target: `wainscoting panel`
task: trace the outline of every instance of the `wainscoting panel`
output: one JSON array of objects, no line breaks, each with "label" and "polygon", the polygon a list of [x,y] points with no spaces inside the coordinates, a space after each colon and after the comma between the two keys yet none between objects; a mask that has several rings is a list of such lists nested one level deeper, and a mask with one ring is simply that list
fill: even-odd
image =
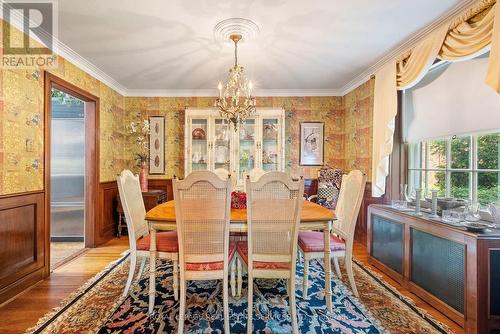
[{"label": "wainscoting panel", "polygon": [[111,181],[109,182],[103,182],[99,183],[98,220],[95,227],[96,235],[95,242],[96,246],[103,244],[115,237],[117,229],[117,219],[118,219],[116,210],[117,202],[118,189],[116,181]]},{"label": "wainscoting panel", "polygon": [[22,194],[0,196],[0,304],[43,278],[48,261],[45,250],[46,230],[44,215],[44,192],[31,192]]},{"label": "wainscoting panel", "polygon": [[173,194],[172,179],[148,179],[148,185],[149,189],[159,190],[163,190],[166,192],[167,196],[166,202],[167,201],[173,200]]},{"label": "wainscoting panel", "polygon": [[383,204],[386,198],[382,197],[378,198],[372,196],[371,190],[372,186],[371,182],[367,182],[366,185],[362,203],[361,204],[360,210],[356,224],[355,233],[355,240],[363,244],[363,245],[367,245],[367,233],[368,209],[369,205],[374,204]]}]

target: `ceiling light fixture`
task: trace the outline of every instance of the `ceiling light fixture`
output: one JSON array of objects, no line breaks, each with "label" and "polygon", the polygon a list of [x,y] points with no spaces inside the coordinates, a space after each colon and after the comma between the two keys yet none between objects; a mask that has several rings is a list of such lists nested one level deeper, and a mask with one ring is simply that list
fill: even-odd
[{"label": "ceiling light fixture", "polygon": [[235,132],[239,124],[240,124],[256,110],[256,99],[252,95],[252,82],[248,80],[243,72],[244,68],[238,64],[237,50],[238,43],[242,38],[242,34],[232,34],[228,37],[234,42],[234,58],[235,60],[234,65],[229,71],[228,79],[226,83],[218,82],[219,97],[215,101],[214,106],[219,108],[220,114],[223,117],[229,120],[234,126]]}]

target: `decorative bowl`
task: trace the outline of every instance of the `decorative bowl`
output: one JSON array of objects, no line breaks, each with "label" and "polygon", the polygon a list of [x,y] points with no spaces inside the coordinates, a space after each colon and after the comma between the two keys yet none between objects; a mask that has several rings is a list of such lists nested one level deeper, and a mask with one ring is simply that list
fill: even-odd
[{"label": "decorative bowl", "polygon": [[192,138],[195,139],[200,139],[202,140],[206,138],[206,136],[205,131],[201,128],[195,128],[192,132]]},{"label": "decorative bowl", "polygon": [[464,221],[459,223],[467,229],[475,232],[481,232],[487,229],[492,227],[491,225],[486,223],[480,222],[474,222]]}]

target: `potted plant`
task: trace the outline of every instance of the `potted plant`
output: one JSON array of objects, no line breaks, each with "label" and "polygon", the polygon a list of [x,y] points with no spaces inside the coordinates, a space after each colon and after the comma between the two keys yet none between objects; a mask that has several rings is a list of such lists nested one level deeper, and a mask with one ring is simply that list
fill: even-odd
[{"label": "potted plant", "polygon": [[137,153],[135,154],[135,158],[138,167],[140,167],[139,179],[141,187],[142,192],[148,192],[148,167],[147,163],[148,155],[148,136],[150,133],[150,126],[148,120],[143,120],[136,122],[131,122],[129,126],[129,132],[135,140],[137,149]]}]

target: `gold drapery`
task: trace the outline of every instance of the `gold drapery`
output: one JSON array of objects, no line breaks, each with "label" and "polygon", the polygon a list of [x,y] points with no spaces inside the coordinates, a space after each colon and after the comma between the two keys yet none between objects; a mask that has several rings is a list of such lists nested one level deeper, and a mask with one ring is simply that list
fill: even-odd
[{"label": "gold drapery", "polygon": [[493,88],[496,92],[500,94],[500,3],[497,2],[494,9],[495,11],[495,17],[491,41],[491,45],[486,83]]},{"label": "gold drapery", "polygon": [[[490,52],[488,70],[485,82],[498,93],[500,93],[500,2],[492,0],[484,0],[457,18],[435,30],[408,52],[404,54],[404,58],[390,61],[380,70],[375,74],[374,111],[372,153],[372,196],[382,196],[385,191],[385,180],[388,173],[388,157],[392,151],[392,139],[394,132],[394,119],[397,108],[397,89],[406,89],[411,87],[423,77],[436,58],[453,61],[470,57],[490,45]],[[392,66],[394,70],[394,76],[387,78]],[[387,116],[395,115],[391,118]]]},{"label": "gold drapery", "polygon": [[410,87],[417,83],[425,74],[436,58],[439,52],[448,31],[448,26],[445,25],[434,31],[421,42],[413,49],[408,57],[403,60],[397,62],[397,70],[396,77],[398,89],[402,90]]},{"label": "gold drapery", "polygon": [[485,10],[487,14],[477,14],[483,16],[481,20],[475,22],[472,18],[463,22],[454,28],[450,29],[447,34],[443,44],[439,52],[438,57],[439,59],[452,61],[461,59],[474,54],[484,49],[490,44],[492,35],[494,19],[495,15],[494,8],[491,7]]},{"label": "gold drapery", "polygon": [[[372,155],[372,196],[377,197],[382,196],[385,192],[385,179],[389,171],[389,155],[391,154],[393,146],[394,121],[397,113],[397,95],[393,93],[397,90],[395,76],[396,78],[396,60],[390,61],[376,73],[374,92],[374,104],[373,135],[374,141]],[[377,144],[374,143],[377,138]]]}]

